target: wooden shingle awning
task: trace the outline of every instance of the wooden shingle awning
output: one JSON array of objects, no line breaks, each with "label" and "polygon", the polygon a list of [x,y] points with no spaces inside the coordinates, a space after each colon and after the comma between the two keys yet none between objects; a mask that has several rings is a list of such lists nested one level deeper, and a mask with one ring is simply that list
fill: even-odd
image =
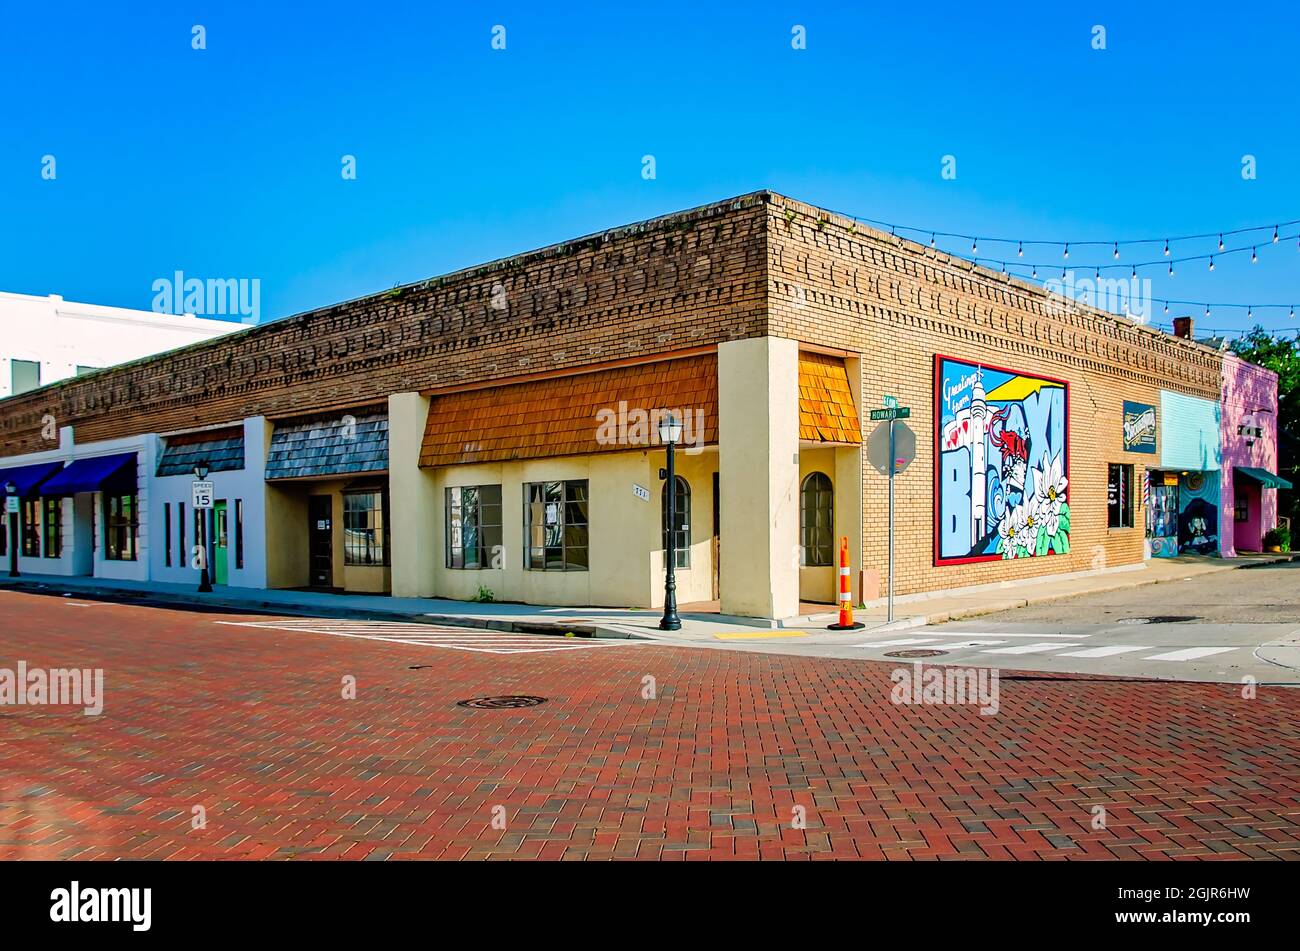
[{"label": "wooden shingle awning", "polygon": [[684,420],[683,441],[689,445],[716,445],[718,432],[717,355],[706,354],[432,396],[420,458],[422,467],[516,460],[658,447],[656,412],[671,409]]},{"label": "wooden shingle awning", "polygon": [[801,351],[799,355],[799,439],[805,441],[856,444],[861,444],[861,429],[844,362],[838,357],[817,353]]}]

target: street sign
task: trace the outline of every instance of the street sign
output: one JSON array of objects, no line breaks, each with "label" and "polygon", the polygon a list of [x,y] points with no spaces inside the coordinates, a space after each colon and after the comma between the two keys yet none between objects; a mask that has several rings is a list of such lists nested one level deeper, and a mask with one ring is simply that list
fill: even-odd
[{"label": "street sign", "polygon": [[904,407],[896,406],[882,409],[871,410],[869,414],[869,418],[874,421],[906,418],[910,418],[910,407]]},{"label": "street sign", "polygon": [[20,510],[20,500],[18,496],[6,496],[6,512],[10,514],[17,514]]},{"label": "street sign", "polygon": [[209,509],[213,508],[214,484],[210,481],[193,481],[192,486],[192,504],[195,509]]},{"label": "street sign", "polygon": [[[891,416],[875,428],[868,439],[867,446],[868,460],[877,470],[888,477],[888,571],[887,622],[894,621],[894,577],[895,573],[894,532],[894,476],[905,469],[914,460],[916,453],[915,434],[907,425]],[[876,412],[900,413],[907,415],[911,411],[904,406],[893,410],[873,411],[872,418],[876,418]]]},{"label": "street sign", "polygon": [[[874,429],[868,439],[867,448],[869,462],[883,475],[890,475],[890,432],[891,422],[884,422]],[[897,473],[905,470],[916,457],[916,441],[915,434],[905,423],[893,422],[894,440],[893,457],[894,461],[893,472]]]},{"label": "street sign", "polygon": [[894,409],[898,408],[898,401],[896,397],[888,394],[884,396],[883,401],[885,408],[890,409]]}]

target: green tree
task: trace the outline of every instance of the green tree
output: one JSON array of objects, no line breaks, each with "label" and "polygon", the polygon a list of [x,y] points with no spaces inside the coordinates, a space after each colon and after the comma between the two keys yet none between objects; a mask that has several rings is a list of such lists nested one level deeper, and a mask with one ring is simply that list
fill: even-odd
[{"label": "green tree", "polygon": [[[1278,390],[1279,474],[1296,484],[1298,477],[1297,452],[1300,448],[1300,332],[1292,339],[1271,335],[1258,325],[1249,333],[1231,344],[1231,350],[1243,359],[1278,373]],[[1289,514],[1293,525],[1300,524],[1300,492],[1282,490],[1279,494],[1279,514]]]}]

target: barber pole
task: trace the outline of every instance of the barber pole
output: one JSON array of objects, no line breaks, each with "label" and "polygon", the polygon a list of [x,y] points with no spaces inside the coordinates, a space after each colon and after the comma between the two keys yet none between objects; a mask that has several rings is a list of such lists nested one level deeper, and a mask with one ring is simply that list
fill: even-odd
[{"label": "barber pole", "polygon": [[853,621],[851,581],[851,569],[850,564],[848,538],[842,536],[840,549],[839,568],[839,618],[838,623],[827,626],[831,630],[851,630],[864,628],[865,624]]}]

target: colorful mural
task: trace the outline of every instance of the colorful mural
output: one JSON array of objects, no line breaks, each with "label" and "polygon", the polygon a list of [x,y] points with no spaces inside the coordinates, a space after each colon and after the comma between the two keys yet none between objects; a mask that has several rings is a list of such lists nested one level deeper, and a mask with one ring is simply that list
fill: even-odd
[{"label": "colorful mural", "polygon": [[935,362],[936,469],[935,474],[935,565],[1068,553],[1071,516],[1068,500],[1068,385],[1062,381],[936,355]]},{"label": "colorful mural", "polygon": [[1180,553],[1215,554],[1219,547],[1219,481],[1217,472],[1189,472],[1180,478],[1178,496],[1178,541]]}]

